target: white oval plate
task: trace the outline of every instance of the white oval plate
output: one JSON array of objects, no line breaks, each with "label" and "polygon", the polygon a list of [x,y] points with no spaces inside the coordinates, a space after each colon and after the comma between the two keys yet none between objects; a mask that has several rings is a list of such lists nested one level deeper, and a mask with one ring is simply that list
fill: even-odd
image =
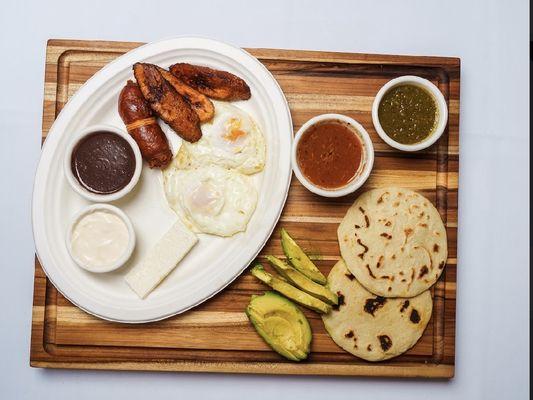
[{"label": "white oval plate", "polygon": [[[232,282],[255,258],[270,236],[278,220],[287,197],[291,176],[290,158],[292,139],[292,124],[287,101],[275,79],[260,62],[242,49],[210,39],[183,37],[148,44],[131,51],[104,67],[82,86],[63,109],[51,128],[44,145],[35,178],[32,208],[32,217],[34,236],[38,258],[49,279],[62,294],[77,306],[98,317],[119,322],[136,323],[160,320],[185,311],[207,300]],[[65,236],[71,216],[90,203],[70,189],[62,170],[62,162],[67,145],[84,127],[94,124],[108,124],[124,128],[117,111],[118,95],[128,79],[133,79],[131,67],[137,61],[154,63],[164,67],[179,61],[205,65],[232,72],[244,78],[251,88],[252,96],[250,100],[233,103],[250,113],[261,127],[267,143],[267,157],[264,171],[253,176],[259,195],[257,207],[246,231],[229,238],[223,238],[201,234],[198,243],[161,285],[143,301],[127,286],[123,278],[133,264],[138,262],[178,218],[165,201],[161,172],[144,166],[140,180],[133,192],[112,204],[121,208],[131,219],[137,236],[137,246],[128,265],[116,271],[105,274],[93,274],[78,267],[70,257],[65,244]],[[175,150],[179,142],[176,135],[162,124]]]}]

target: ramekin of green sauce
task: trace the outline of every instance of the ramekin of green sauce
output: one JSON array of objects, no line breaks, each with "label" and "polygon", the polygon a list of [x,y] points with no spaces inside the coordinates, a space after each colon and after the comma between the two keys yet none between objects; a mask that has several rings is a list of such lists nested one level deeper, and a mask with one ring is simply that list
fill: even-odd
[{"label": "ramekin of green sauce", "polygon": [[417,151],[427,148],[436,142],[443,133],[447,124],[448,116],[447,104],[440,90],[428,80],[415,76],[403,76],[387,82],[378,92],[373,102],[372,113],[373,124],[378,134],[386,143],[395,148],[404,151]]}]

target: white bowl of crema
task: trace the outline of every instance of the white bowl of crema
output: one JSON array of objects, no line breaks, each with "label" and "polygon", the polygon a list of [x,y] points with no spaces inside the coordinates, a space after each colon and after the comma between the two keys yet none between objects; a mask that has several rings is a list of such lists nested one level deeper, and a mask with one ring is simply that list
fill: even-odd
[{"label": "white bowl of crema", "polygon": [[95,273],[103,273],[113,271],[125,265],[129,259],[135,247],[135,233],[129,217],[117,207],[107,204],[94,204],[83,209],[73,217],[68,229],[66,237],[66,246],[71,257],[77,265],[86,270]]}]

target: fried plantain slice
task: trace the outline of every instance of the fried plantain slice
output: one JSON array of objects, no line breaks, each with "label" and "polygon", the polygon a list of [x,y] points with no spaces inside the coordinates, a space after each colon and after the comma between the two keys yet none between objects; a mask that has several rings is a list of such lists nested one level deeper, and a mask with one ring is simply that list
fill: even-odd
[{"label": "fried plantain slice", "polygon": [[189,104],[198,115],[200,122],[207,122],[213,118],[215,111],[213,103],[203,94],[186,84],[168,71],[160,67],[157,68],[163,77]]},{"label": "fried plantain slice", "polygon": [[170,66],[170,72],[178,78],[201,93],[213,99],[230,101],[237,100],[248,100],[251,96],[250,88],[244,80],[228,72],[217,70],[207,67],[184,63],[178,63]]},{"label": "fried plantain slice", "polygon": [[202,136],[199,117],[189,104],[183,98],[163,77],[155,65],[146,63],[136,63],[133,67],[135,77],[143,95],[150,105],[153,111],[177,133],[180,137],[189,142],[197,142]]}]

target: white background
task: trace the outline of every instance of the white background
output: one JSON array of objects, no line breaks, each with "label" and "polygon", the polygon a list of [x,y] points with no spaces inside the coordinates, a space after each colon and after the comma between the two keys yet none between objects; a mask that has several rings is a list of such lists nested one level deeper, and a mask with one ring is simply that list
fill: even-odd
[{"label": "white background", "polygon": [[[0,9],[0,264],[1,268],[0,289],[0,399],[99,399],[205,398],[230,399],[333,398],[392,399],[526,399],[529,389],[529,150],[528,1],[452,1],[300,1],[160,1],[7,1],[3,0]],[[39,155],[46,39],[59,38],[149,41],[185,34],[202,34],[241,46],[402,54],[456,56],[462,59],[461,80],[459,246],[456,365],[456,377],[450,381],[301,377],[243,376],[197,374],[58,371],[29,368],[29,356],[34,248],[29,218],[33,177]]]}]

